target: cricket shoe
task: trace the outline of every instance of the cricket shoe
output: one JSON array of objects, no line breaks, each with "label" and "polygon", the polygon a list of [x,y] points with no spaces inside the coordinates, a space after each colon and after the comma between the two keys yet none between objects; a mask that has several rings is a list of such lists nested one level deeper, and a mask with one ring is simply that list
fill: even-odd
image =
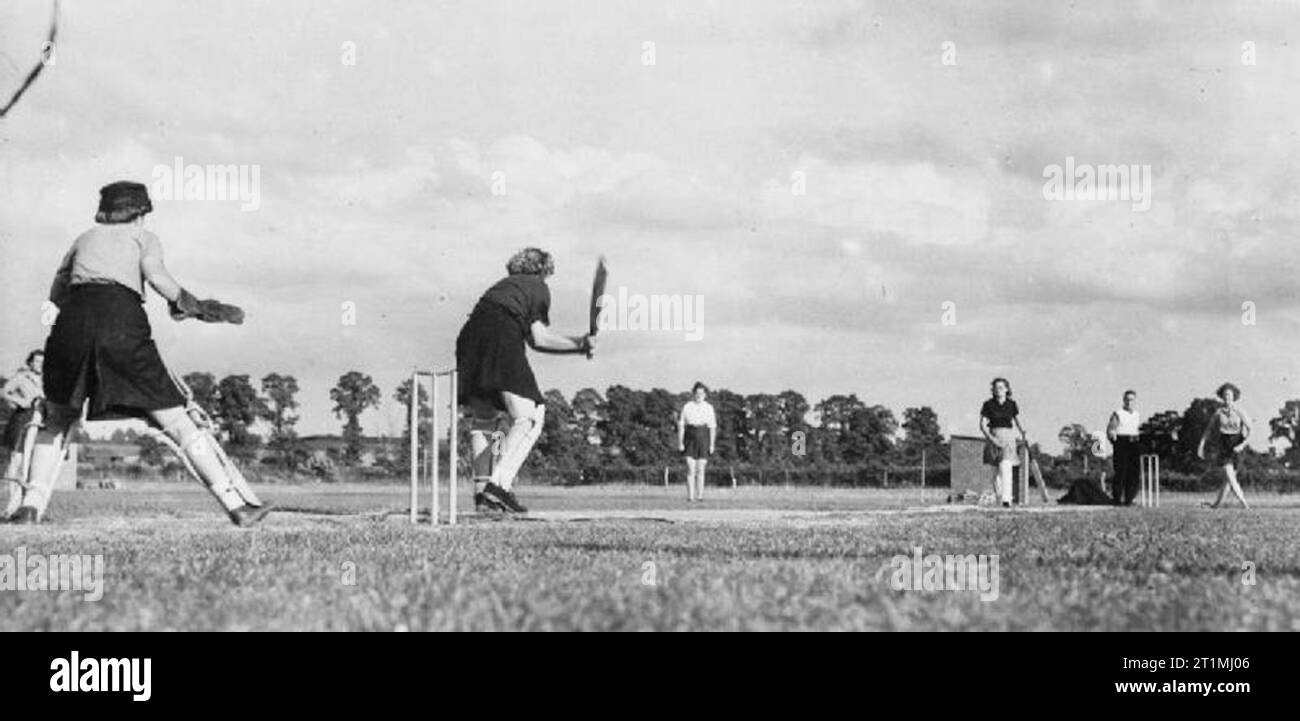
[{"label": "cricket shoe", "polygon": [[513,492],[509,491],[494,483],[488,483],[483,492],[485,499],[489,499],[503,507],[507,513],[523,514],[527,513],[527,509],[518,502]]},{"label": "cricket shoe", "polygon": [[9,523],[21,525],[34,525],[39,522],[38,513],[35,508],[28,506],[22,506],[8,519]]},{"label": "cricket shoe", "polygon": [[269,514],[272,509],[272,504],[267,504],[260,506],[245,505],[228,512],[229,517],[233,524],[242,528],[255,526],[259,523]]},{"label": "cricket shoe", "polygon": [[488,497],[485,493],[479,492],[474,494],[474,498],[475,512],[482,515],[494,516],[507,513],[507,509],[493,498]]}]

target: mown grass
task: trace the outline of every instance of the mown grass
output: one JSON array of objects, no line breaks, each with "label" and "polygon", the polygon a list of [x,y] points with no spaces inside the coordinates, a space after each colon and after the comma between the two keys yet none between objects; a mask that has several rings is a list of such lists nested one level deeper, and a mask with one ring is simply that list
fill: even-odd
[{"label": "mown grass", "polygon": [[[37,528],[0,526],[0,553],[104,553],[106,595],[94,604],[71,592],[0,592],[0,630],[1176,630],[1300,630],[1300,548],[1296,543],[1300,501],[1287,496],[1266,497],[1261,510],[1203,510],[1190,498],[1170,498],[1166,508],[1047,512],[888,513],[918,500],[907,492],[761,489],[718,492],[703,506],[702,521],[600,520],[600,509],[684,508],[676,493],[653,488],[531,490],[523,497],[541,509],[592,509],[594,520],[489,522],[473,519],[454,529],[413,526],[382,512],[406,507],[403,488],[267,489],[287,510],[253,532],[230,528],[201,490],[168,486],[120,492],[86,491],[58,495],[55,522]],[[999,554],[999,596],[985,603],[973,592],[894,591],[889,587],[891,558],[920,546],[926,554]],[[774,521],[727,517],[726,510],[747,508],[820,509],[823,515]],[[1242,583],[1247,563],[1253,564],[1254,584]]]}]

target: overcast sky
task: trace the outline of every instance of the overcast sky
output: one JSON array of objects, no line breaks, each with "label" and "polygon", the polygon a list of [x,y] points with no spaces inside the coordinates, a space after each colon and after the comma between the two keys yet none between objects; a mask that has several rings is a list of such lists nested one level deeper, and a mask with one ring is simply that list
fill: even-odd
[{"label": "overcast sky", "polygon": [[[813,401],[839,391],[894,409],[931,404],[947,432],[972,433],[991,377],[1010,377],[1030,436],[1055,449],[1057,430],[1069,421],[1100,429],[1124,388],[1137,388],[1144,410],[1182,409],[1228,379],[1244,388],[1243,406],[1265,427],[1285,399],[1300,397],[1298,272],[1300,9],[1295,3],[1020,3],[694,2],[335,2],[65,1],[56,60],[0,125],[0,365],[7,375],[45,336],[40,307],[57,263],[75,236],[90,227],[100,185],[123,178],[150,183],[154,166],[188,163],[259,166],[260,208],[219,200],[156,200],[148,225],[161,237],[171,270],[187,288],[246,308],[243,327],[172,323],[156,295],[148,304],[162,354],[178,372],[291,373],[301,381],[302,433],[336,431],[327,391],[349,369],[371,373],[383,392],[384,408],[362,418],[368,433],[399,433],[402,421],[391,392],[413,367],[450,366],[459,325],[515,248],[536,244],[556,254],[552,319],[560,330],[581,331],[595,258],[608,256],[611,289],[704,297],[704,338],[692,343],[680,332],[608,332],[594,362],[566,356],[533,357],[542,388],[688,388],[695,380],[745,393],[796,389]],[[1080,164],[1150,166],[1150,209],[1137,211],[1128,200],[1046,200],[1043,169],[1070,157]],[[50,3],[26,1],[0,7],[0,95],[5,99],[40,53]],[[344,303],[356,303],[356,325],[344,324]]]}]

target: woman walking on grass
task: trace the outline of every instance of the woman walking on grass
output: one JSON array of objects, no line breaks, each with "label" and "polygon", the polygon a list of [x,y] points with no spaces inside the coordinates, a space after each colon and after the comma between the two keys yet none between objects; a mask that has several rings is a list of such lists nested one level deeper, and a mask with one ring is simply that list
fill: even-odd
[{"label": "woman walking on grass", "polygon": [[1231,383],[1224,383],[1216,392],[1222,403],[1221,407],[1212,415],[1198,444],[1197,454],[1200,459],[1206,459],[1205,449],[1207,441],[1213,435],[1217,435],[1218,461],[1224,473],[1224,481],[1214,502],[1207,505],[1211,508],[1219,508],[1226,499],[1229,489],[1245,508],[1249,508],[1238,481],[1236,464],[1245,448],[1252,426],[1250,419],[1237,404],[1241,394],[1239,388]]},{"label": "woman walking on grass", "polygon": [[980,429],[987,441],[984,453],[984,463],[994,467],[992,479],[997,502],[1004,508],[1011,508],[1013,468],[1020,465],[1016,431],[1019,430],[1019,438],[1027,444],[1026,434],[1018,419],[1019,410],[1016,402],[1012,400],[1010,384],[1005,378],[995,378],[991,384],[992,397],[983,403],[980,413]]}]

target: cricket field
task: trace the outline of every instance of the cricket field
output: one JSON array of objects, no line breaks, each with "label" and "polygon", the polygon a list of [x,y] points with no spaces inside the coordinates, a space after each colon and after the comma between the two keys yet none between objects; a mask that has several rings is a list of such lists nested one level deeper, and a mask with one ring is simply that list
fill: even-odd
[{"label": "cricket field", "polygon": [[[258,490],[280,509],[256,530],[234,529],[201,487],[159,482],[118,490],[67,491],[55,496],[50,522],[37,526],[0,525],[0,556],[103,555],[103,595],[96,601],[70,590],[0,590],[0,630],[362,630],[389,631],[499,630],[1300,630],[1300,496],[1254,495],[1252,510],[1201,508],[1206,497],[1166,493],[1160,509],[1035,506],[1010,511],[945,504],[942,489],[878,489],[718,488],[703,503],[687,504],[681,487],[521,487],[518,496],[533,511],[527,519],[493,520],[466,513],[456,527],[408,523],[405,486],[266,486]],[[973,588],[898,587],[899,569],[923,555],[996,558],[996,593]],[[473,510],[467,493],[459,506]]]}]

